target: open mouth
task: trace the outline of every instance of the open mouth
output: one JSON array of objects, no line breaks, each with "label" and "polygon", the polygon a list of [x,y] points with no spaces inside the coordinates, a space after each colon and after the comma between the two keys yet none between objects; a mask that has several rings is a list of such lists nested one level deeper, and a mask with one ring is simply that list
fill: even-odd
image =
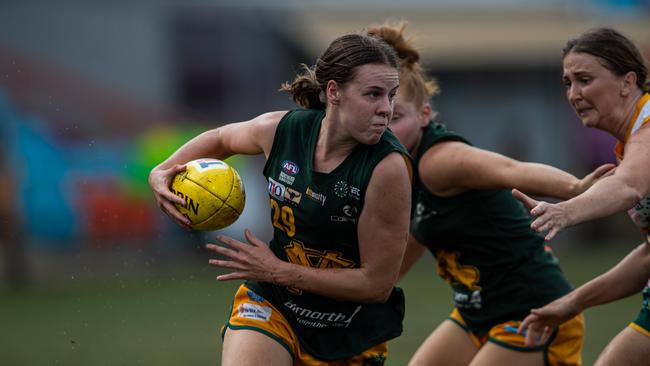
[{"label": "open mouth", "polygon": [[578,116],[583,117],[590,111],[592,110],[592,108],[584,107],[580,108],[575,108],[575,110],[578,115]]}]

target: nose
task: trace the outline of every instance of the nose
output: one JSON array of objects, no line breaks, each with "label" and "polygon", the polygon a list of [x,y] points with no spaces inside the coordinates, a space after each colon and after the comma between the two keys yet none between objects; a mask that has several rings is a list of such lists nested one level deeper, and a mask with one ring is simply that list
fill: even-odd
[{"label": "nose", "polygon": [[581,95],[581,91],[579,87],[576,83],[572,83],[568,89],[567,90],[567,97],[569,101],[569,102],[573,103],[580,99]]},{"label": "nose", "polygon": [[393,105],[392,100],[389,96],[385,96],[381,101],[379,104],[377,113],[382,116],[387,118],[391,116],[393,108]]}]

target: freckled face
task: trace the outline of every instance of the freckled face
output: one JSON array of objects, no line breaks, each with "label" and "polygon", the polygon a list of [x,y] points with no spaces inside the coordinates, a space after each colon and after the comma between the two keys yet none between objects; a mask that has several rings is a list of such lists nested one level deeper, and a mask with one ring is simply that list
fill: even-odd
[{"label": "freckled face", "polygon": [[615,74],[600,63],[598,58],[590,54],[579,52],[571,52],[563,59],[563,80],[566,87],[567,99],[585,126],[608,130],[612,124],[619,122],[615,120],[616,111],[621,108],[623,101],[621,97],[621,91],[623,77]]},{"label": "freckled face", "polygon": [[399,83],[399,77],[397,69],[387,65],[379,64],[367,64],[357,68],[355,77],[341,88],[341,94],[338,108],[342,126],[346,129],[351,136],[360,143],[370,145],[377,143],[386,129],[393,113],[393,102]]}]

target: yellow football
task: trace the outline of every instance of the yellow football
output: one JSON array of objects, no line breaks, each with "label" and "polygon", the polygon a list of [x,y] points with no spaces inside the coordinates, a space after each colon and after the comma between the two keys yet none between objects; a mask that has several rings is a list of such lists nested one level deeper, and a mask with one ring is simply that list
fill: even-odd
[{"label": "yellow football", "polygon": [[191,221],[191,227],[197,230],[216,230],[224,228],[235,222],[243,211],[245,203],[245,190],[240,177],[236,170],[221,160],[213,159],[197,159],[187,163],[185,171],[175,175],[171,185],[171,190],[177,195],[185,200],[185,206],[176,205],[179,211]]}]

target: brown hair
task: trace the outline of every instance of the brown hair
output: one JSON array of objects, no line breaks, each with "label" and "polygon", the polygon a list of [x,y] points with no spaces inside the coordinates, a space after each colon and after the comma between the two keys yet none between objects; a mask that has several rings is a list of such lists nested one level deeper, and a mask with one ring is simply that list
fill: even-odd
[{"label": "brown hair", "polygon": [[342,86],[354,78],[358,66],[369,64],[384,64],[399,69],[399,61],[394,49],[377,37],[361,34],[348,34],[335,39],[317,60],[315,65],[311,67],[302,64],[302,72],[290,83],[283,83],[280,90],[289,92],[293,100],[302,107],[316,109],[325,109],[327,103],[324,93],[328,81],[333,80]]},{"label": "brown hair", "polygon": [[604,27],[599,28],[583,33],[579,37],[569,40],[563,50],[563,58],[572,52],[578,52],[591,54],[599,59],[601,64],[618,76],[622,76],[631,71],[636,73],[637,77],[637,86],[645,92],[650,91],[650,80],[648,80],[648,70],[644,59],[639,50],[630,39],[614,29]]},{"label": "brown hair", "polygon": [[407,23],[402,22],[394,25],[388,23],[378,26],[370,27],[367,32],[371,35],[379,37],[394,48],[400,59],[400,92],[405,93],[406,98],[413,101],[418,107],[424,104],[434,95],[439,94],[439,87],[435,79],[428,77],[419,63],[420,55],[412,43],[411,39],[406,40],[403,33]]}]

